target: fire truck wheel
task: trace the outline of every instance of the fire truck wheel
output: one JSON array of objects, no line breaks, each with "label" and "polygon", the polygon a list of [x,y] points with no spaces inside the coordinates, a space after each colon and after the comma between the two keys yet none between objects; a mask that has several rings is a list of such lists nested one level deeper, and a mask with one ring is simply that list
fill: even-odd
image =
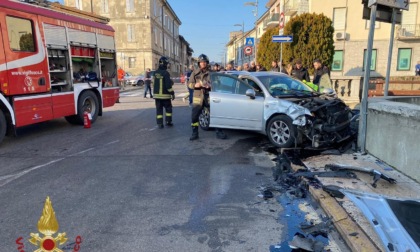
[{"label": "fire truck wheel", "polygon": [[6,122],[5,116],[2,110],[0,110],[0,142],[2,142],[6,134],[7,123]]},{"label": "fire truck wheel", "polygon": [[97,119],[99,111],[99,102],[97,97],[93,91],[87,90],[82,93],[79,97],[78,102],[78,108],[77,115],[69,116],[65,117],[68,122],[72,124],[83,125],[83,121],[84,112],[86,111],[90,111],[92,117],[91,122],[93,123]]}]

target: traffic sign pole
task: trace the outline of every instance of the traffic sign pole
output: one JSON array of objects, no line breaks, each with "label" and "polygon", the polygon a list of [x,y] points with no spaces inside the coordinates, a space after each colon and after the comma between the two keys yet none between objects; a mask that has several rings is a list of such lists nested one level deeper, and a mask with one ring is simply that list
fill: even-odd
[{"label": "traffic sign pole", "polygon": [[398,11],[394,8],[393,7],[392,16],[392,21],[390,38],[389,51],[388,57],[387,68],[385,83],[384,95],[385,97],[388,96],[389,80],[390,76],[390,72],[392,57],[393,45],[394,41],[394,37],[396,17],[396,11]]},{"label": "traffic sign pole", "polygon": [[374,36],[377,7],[376,4],[371,7],[370,27],[369,32],[367,49],[366,53],[364,74],[363,89],[361,105],[361,116],[360,127],[361,129],[359,139],[362,154],[366,152],[366,142],[367,120],[368,94],[368,89],[369,85],[371,61]]}]

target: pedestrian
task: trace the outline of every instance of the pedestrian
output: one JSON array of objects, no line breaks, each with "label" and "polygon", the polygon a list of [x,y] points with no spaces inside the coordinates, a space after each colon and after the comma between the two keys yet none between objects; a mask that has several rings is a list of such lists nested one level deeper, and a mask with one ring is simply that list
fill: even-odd
[{"label": "pedestrian", "polygon": [[144,79],[145,87],[144,94],[144,98],[147,98],[147,93],[149,92],[150,99],[151,98],[153,98],[151,86],[151,81],[152,79],[151,72],[150,68],[147,68],[146,73]]},{"label": "pedestrian", "polygon": [[[193,103],[191,120],[192,122],[192,134],[190,138],[191,141],[198,139],[199,137],[198,129],[199,125],[199,117],[204,107],[209,107],[209,93],[211,89],[210,71],[208,67],[209,63],[209,58],[205,54],[201,54],[198,58],[199,69],[197,69],[191,74],[189,82],[189,88],[194,89],[193,98],[194,96]],[[226,139],[227,137],[225,133],[220,129],[216,128],[216,137],[220,139]]]},{"label": "pedestrian", "polygon": [[271,68],[270,71],[279,72],[280,72],[280,69],[276,60],[273,60],[271,64]]},{"label": "pedestrian", "polygon": [[189,106],[192,107],[193,97],[193,92],[194,90],[189,87],[188,82],[189,84],[189,79],[191,75],[194,70],[194,66],[192,65],[190,65],[188,70],[187,71],[185,75],[186,76],[185,80],[185,84],[187,88],[188,92],[188,94],[183,97],[183,101],[185,102],[185,99],[188,98],[189,98]]},{"label": "pedestrian", "polygon": [[302,63],[301,59],[296,59],[295,62],[295,64],[291,72],[291,76],[299,80],[303,81],[310,82],[310,79],[309,74],[306,68],[304,68]]},{"label": "pedestrian", "polygon": [[174,91],[172,87],[173,86],[173,82],[167,69],[169,62],[166,57],[162,56],[159,60],[159,68],[155,71],[153,85],[154,83],[153,92],[155,101],[156,109],[156,114],[157,124],[160,129],[164,128],[163,121],[163,110],[165,107],[165,121],[167,126],[173,126],[172,119],[172,105],[171,100],[175,100],[175,95]]},{"label": "pedestrian", "polygon": [[267,71],[265,67],[260,65],[258,62],[256,65],[256,71],[259,72],[263,71]]},{"label": "pedestrian", "polygon": [[243,66],[243,71],[249,71],[249,63],[244,63]]},{"label": "pedestrian", "polygon": [[119,67],[117,72],[118,76],[118,81],[120,88],[120,89],[124,90],[125,88],[125,82],[124,78],[126,73],[125,72],[119,65]]},{"label": "pedestrian", "polygon": [[416,76],[420,76],[420,61],[418,61],[415,67],[415,74]]},{"label": "pedestrian", "polygon": [[317,85],[318,86],[318,90],[320,90],[321,87],[328,88],[332,88],[332,85],[330,77],[330,71],[328,67],[322,64],[322,63],[319,59],[315,59],[313,62],[314,70],[313,84]]},{"label": "pedestrian", "polygon": [[256,72],[257,71],[255,62],[253,60],[250,64],[249,70],[247,71],[252,72]]},{"label": "pedestrian", "polygon": [[233,64],[229,63],[226,65],[226,69],[224,70],[229,71],[234,71],[235,70],[232,65]]}]

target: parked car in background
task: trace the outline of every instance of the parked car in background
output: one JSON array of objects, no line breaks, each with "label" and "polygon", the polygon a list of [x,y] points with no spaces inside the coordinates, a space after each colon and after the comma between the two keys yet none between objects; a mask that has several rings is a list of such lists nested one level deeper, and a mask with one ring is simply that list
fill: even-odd
[{"label": "parked car in background", "polygon": [[139,86],[143,86],[144,84],[144,75],[131,75],[129,72],[130,76],[125,77],[126,85]]},{"label": "parked car in background", "polygon": [[302,82],[282,73],[272,72],[242,72],[234,71],[222,73],[212,72],[210,75],[212,87],[210,94],[210,110],[204,109],[199,121],[200,125],[203,129],[211,127],[247,130],[256,131],[268,136],[271,143],[279,148],[300,147],[308,147],[319,148],[342,142],[353,136],[350,126],[350,122],[356,119],[351,112],[350,108],[341,100],[330,95],[316,92]]}]

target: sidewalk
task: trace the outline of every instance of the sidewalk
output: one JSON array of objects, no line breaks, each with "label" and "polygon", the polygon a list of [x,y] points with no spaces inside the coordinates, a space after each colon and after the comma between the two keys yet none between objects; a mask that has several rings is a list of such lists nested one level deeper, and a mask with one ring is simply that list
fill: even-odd
[{"label": "sidewalk", "polygon": [[[390,198],[396,198],[420,200],[420,185],[419,183],[370,155],[362,155],[358,153],[353,154],[331,155],[320,155],[310,157],[302,161],[309,170],[320,172],[325,171],[325,165],[330,164],[338,164],[357,167],[374,169],[396,180],[396,185],[382,179],[377,182],[376,187],[372,186],[373,176],[360,172],[355,172],[358,178],[339,178],[317,177],[323,186],[330,185],[357,191],[364,193],[377,194]],[[321,188],[309,187],[310,193],[323,209],[326,214],[332,219],[335,226],[352,251],[389,251],[389,249],[384,247],[382,242],[377,233],[372,226],[372,220],[368,220],[358,207],[346,196],[342,199],[332,196]],[[302,167],[294,166],[294,171]]]}]

